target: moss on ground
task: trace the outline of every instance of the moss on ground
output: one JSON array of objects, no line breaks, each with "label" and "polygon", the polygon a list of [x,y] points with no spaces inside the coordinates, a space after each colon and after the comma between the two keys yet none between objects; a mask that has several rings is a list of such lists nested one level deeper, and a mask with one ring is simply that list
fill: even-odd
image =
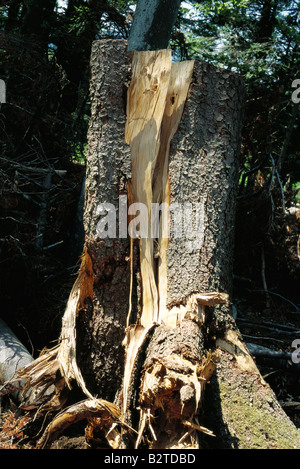
[{"label": "moss on ground", "polygon": [[273,392],[268,386],[264,384],[256,377],[248,373],[237,374],[232,373],[231,379],[219,379],[220,402],[224,421],[226,421],[230,434],[236,438],[238,449],[300,449],[300,432],[289,419],[279,405]]}]

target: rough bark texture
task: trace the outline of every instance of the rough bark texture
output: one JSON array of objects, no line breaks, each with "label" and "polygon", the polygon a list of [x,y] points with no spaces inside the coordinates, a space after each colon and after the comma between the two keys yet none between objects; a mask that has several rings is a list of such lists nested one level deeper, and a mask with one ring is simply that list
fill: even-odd
[{"label": "rough bark texture", "polygon": [[131,164],[129,147],[125,143],[124,133],[126,118],[126,87],[129,77],[129,60],[126,41],[99,41],[94,43],[91,58],[92,71],[91,88],[91,98],[92,106],[88,140],[89,144],[87,159],[87,167],[84,224],[87,248],[92,258],[95,277],[93,305],[89,305],[78,317],[78,362],[91,393],[113,400],[121,382],[124,354],[122,343],[128,310],[130,277],[129,252],[129,238],[113,238],[100,239],[97,234],[97,223],[101,217],[98,211],[101,203],[110,203],[119,208],[119,194],[126,194],[126,183],[130,177]]},{"label": "rough bark texture", "polygon": [[[198,244],[194,244],[192,249],[188,249],[188,240],[186,236],[178,239],[171,236],[168,248],[168,304],[176,303],[181,299],[196,291],[222,291],[231,293],[235,208],[242,115],[244,91],[241,79],[235,74],[208,64],[195,61],[193,81],[185,108],[178,130],[171,143],[169,170],[170,178],[170,202],[182,204],[188,202],[195,206],[196,203],[203,203],[204,230]],[[195,207],[193,213],[195,221]]]},{"label": "rough bark texture", "polygon": [[204,400],[202,424],[208,426],[215,434],[216,438],[210,438],[205,435],[201,435],[200,446],[205,449],[300,449],[300,432],[291,421],[283,410],[271,389],[258,372],[240,369],[232,355],[223,350],[219,350],[220,356],[220,361],[210,384],[207,388],[207,393]]},{"label": "rough bark texture", "polygon": [[[189,302],[193,294],[215,290],[231,294],[233,241],[240,127],[243,92],[241,80],[235,74],[204,63],[196,62],[191,87],[178,130],[171,144],[169,169],[170,189],[170,203],[200,203],[203,235],[198,244],[190,244],[185,236],[175,239],[171,236],[167,252],[168,266],[167,306],[171,309],[183,307],[192,318],[184,317],[179,327],[156,326],[147,339],[137,364],[130,397],[131,409],[140,404],[145,408],[139,423],[140,430],[146,428],[152,443],[152,447],[156,447],[154,435],[159,437],[159,444],[174,448],[175,442],[164,438],[161,431],[168,435],[171,423],[163,419],[160,406],[151,390],[149,379],[166,389],[169,383],[173,402],[176,409],[176,393],[180,395],[179,405],[186,401],[189,425],[194,414],[195,381],[179,383],[182,369],[174,376],[176,366],[183,366],[185,358],[189,364],[186,370],[189,376],[198,376],[197,359],[202,373],[205,367],[200,355],[209,348],[219,351],[221,360],[211,384],[207,386],[208,395],[204,402],[206,411],[200,419],[218,436],[215,440],[210,436],[199,439],[202,447],[233,447],[238,448],[299,447],[299,433],[286,417],[269,388],[263,381],[237,330],[228,305],[209,307],[204,315],[205,327],[197,320],[197,314],[203,310],[191,311]],[[123,341],[129,304],[130,284],[129,238],[99,239],[96,228],[100,218],[98,206],[102,202],[108,202],[118,207],[120,194],[126,194],[131,168],[130,152],[124,138],[126,115],[126,95],[130,72],[126,41],[95,41],[92,52],[92,78],[91,87],[92,113],[89,134],[85,212],[86,247],[92,259],[95,278],[94,283],[93,302],[87,303],[85,308],[79,311],[77,333],[78,363],[90,391],[104,399],[114,400],[120,389],[124,367]],[[134,246],[132,313],[131,324],[137,322],[141,299],[139,276],[138,248]],[[280,427],[285,443],[270,430],[268,426],[277,423]],[[184,440],[186,428],[179,428],[180,415],[173,416],[178,427],[176,435]],[[156,427],[147,409],[154,409],[161,425]],[[117,228],[120,215],[117,211]],[[137,394],[142,385],[142,395]],[[256,439],[253,435],[264,435]]]}]

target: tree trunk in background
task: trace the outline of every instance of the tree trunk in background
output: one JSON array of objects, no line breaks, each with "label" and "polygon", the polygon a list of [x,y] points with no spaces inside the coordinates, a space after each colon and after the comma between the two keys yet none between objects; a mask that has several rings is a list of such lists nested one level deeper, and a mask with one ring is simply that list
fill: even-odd
[{"label": "tree trunk in background", "polygon": [[176,21],[181,0],[138,0],[132,26],[130,32],[128,47],[129,50],[136,50],[140,51],[166,49],[168,46],[172,30]]},{"label": "tree trunk in background", "polygon": [[[217,291],[231,295],[235,208],[243,99],[243,88],[240,78],[234,74],[205,63],[195,62],[191,85],[178,129],[171,142],[169,161],[169,202],[175,204],[190,203],[195,220],[195,204],[198,208],[200,234],[194,239],[170,237],[166,252],[167,284],[164,300],[166,310],[164,323],[150,328],[135,357],[135,373],[130,382],[125,404],[127,422],[148,433],[152,447],[179,447],[178,442],[185,446],[186,425],[190,425],[188,440],[195,429],[208,433],[212,430],[216,437],[203,436],[188,447],[224,447],[247,448],[299,447],[299,433],[281,409],[268,385],[264,382],[241,338],[231,314],[230,303],[214,306],[215,303],[224,303],[220,297],[208,298],[200,294]],[[138,239],[133,242],[131,258],[127,226],[122,223],[123,215],[127,213],[128,184],[132,177],[131,152],[124,139],[127,93],[131,72],[126,42],[106,40],[94,42],[91,57],[92,71],[91,94],[92,109],[89,133],[84,221],[87,251],[91,258],[94,276],[93,300],[88,302],[79,312],[77,320],[77,361],[87,387],[92,394],[124,405],[124,399],[121,390],[126,357],[123,343],[128,313],[131,304],[130,324],[138,323],[143,307],[143,289],[140,271]],[[183,376],[192,376],[192,368],[199,365],[204,374],[205,362],[200,358],[208,348],[218,353],[220,358],[216,373],[208,386],[203,404],[205,412],[201,418],[209,430],[192,423],[190,416],[195,414],[196,385],[193,379],[185,383]],[[159,382],[163,389],[162,402],[166,397],[167,383],[160,381],[162,375],[177,383],[175,388],[170,388],[169,401],[185,410],[174,416],[164,400],[165,413],[155,400],[148,380]],[[111,203],[111,214],[116,216],[116,237],[101,239],[99,235],[99,223],[106,213],[101,204]],[[170,419],[178,423],[170,438]],[[179,417],[190,421],[180,427]],[[162,262],[158,253],[157,270]],[[141,406],[141,413],[135,411],[137,405]],[[158,421],[149,417],[152,411]],[[166,359],[173,356],[173,365]]]}]

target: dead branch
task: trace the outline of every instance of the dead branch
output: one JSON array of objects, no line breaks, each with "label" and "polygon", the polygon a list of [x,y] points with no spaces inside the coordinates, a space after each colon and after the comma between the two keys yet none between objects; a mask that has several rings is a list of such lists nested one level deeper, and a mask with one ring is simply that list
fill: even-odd
[{"label": "dead branch", "polygon": [[2,382],[2,395],[5,391],[5,386],[9,387],[8,384],[14,380],[13,387],[15,387],[12,394],[16,400],[20,400],[20,388],[22,388],[22,380],[18,378],[17,383],[15,380],[17,371],[27,365],[29,365],[33,362],[33,358],[26,348],[19,340],[10,328],[0,318],[0,385]]},{"label": "dead branch", "polygon": [[272,323],[265,323],[261,324],[257,322],[238,317],[237,322],[242,332],[245,327],[252,328],[258,331],[264,332],[271,336],[275,338],[291,338],[300,335],[300,331],[299,328]]},{"label": "dead branch", "polygon": [[[99,399],[95,399],[93,400],[85,400],[70,406],[55,416],[55,417],[48,426],[40,440],[38,441],[37,448],[42,449],[49,448],[54,440],[68,427],[84,419],[88,421],[90,425],[103,432],[103,442],[107,438],[111,447],[117,449],[120,443],[121,434],[113,424],[119,424],[124,426],[120,421],[120,410],[112,403]],[[90,429],[88,433],[92,433]]]}]

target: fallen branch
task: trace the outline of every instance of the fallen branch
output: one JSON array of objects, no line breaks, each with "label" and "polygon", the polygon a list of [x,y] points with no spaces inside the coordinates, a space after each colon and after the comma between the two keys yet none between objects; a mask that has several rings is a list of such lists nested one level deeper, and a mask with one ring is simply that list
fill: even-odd
[{"label": "fallen branch", "polygon": [[237,322],[242,333],[244,327],[249,328],[253,328],[257,331],[265,332],[269,335],[275,338],[279,337],[284,338],[284,337],[288,338],[292,338],[300,334],[300,329],[295,327],[269,323],[260,324],[256,322],[247,320],[247,319],[237,317]]},{"label": "fallen branch", "polygon": [[37,448],[42,449],[49,448],[54,440],[67,428],[71,425],[85,419],[89,422],[89,427],[86,432],[92,440],[93,428],[97,428],[97,432],[102,431],[103,437],[103,442],[107,439],[112,448],[118,448],[120,441],[121,435],[114,424],[125,425],[120,422],[120,411],[117,406],[107,401],[100,399],[95,399],[93,400],[85,400],[70,406],[55,416],[55,417],[47,427],[41,439],[38,441]]},{"label": "fallen branch", "polygon": [[247,346],[251,354],[255,356],[256,357],[262,357],[276,359],[280,359],[291,360],[292,358],[292,352],[276,351],[263,346],[252,343],[247,343]]},{"label": "fallen branch", "polygon": [[20,390],[22,387],[22,380],[12,382],[16,375],[17,371],[33,362],[33,358],[29,352],[3,320],[0,319],[0,381],[3,385],[0,389],[0,396],[6,393],[4,390],[10,388],[12,395],[17,401],[20,399]]},{"label": "fallen branch", "polygon": [[270,349],[266,347],[251,343],[247,343],[248,350],[257,360],[260,364],[274,369],[279,369],[291,371],[294,373],[300,374],[300,363],[295,363],[292,352],[276,351]]}]

